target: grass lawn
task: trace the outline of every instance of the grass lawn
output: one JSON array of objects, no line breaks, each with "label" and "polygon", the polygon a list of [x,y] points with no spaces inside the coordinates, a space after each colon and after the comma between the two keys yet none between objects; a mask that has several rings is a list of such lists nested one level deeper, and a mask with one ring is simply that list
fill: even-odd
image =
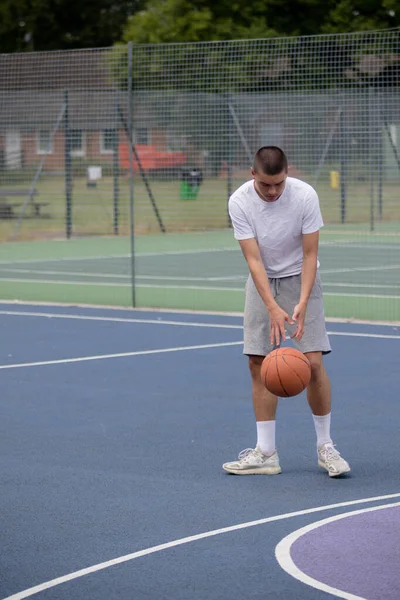
[{"label": "grass lawn", "polygon": [[[204,180],[196,200],[180,200],[180,181],[151,181],[150,186],[160,218],[167,232],[224,229],[228,224],[227,202],[228,198],[227,180],[215,178]],[[43,208],[43,218],[32,218],[30,208],[26,212],[27,217],[18,224],[18,219],[0,219],[0,241],[37,239],[62,238],[66,236],[64,177],[60,176],[44,176],[37,184],[38,200],[49,202],[49,206]],[[73,183],[72,214],[73,235],[83,236],[98,235],[113,235],[113,178],[103,178],[96,188],[87,188],[86,178],[74,178]],[[322,182],[318,189],[325,224],[339,229],[352,228],[369,231],[371,219],[370,192],[368,184],[362,183],[349,185],[346,212],[346,225],[341,224],[341,203],[339,190],[332,190],[328,184]],[[137,234],[160,233],[160,225],[143,181],[136,178],[134,185],[134,229]],[[374,230],[400,232],[400,203],[397,184],[386,183],[383,190],[383,212],[380,220],[376,197],[373,209]],[[121,177],[119,181],[119,233],[127,235],[130,231],[129,188],[128,179]],[[232,191],[244,181],[237,179],[232,182]]]}]

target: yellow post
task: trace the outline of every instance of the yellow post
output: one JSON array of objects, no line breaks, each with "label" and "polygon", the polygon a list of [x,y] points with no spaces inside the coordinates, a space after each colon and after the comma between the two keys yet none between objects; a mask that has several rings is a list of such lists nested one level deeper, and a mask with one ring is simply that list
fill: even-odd
[{"label": "yellow post", "polygon": [[330,174],[330,180],[331,188],[334,189],[338,189],[340,184],[340,173],[337,171],[331,171]]}]

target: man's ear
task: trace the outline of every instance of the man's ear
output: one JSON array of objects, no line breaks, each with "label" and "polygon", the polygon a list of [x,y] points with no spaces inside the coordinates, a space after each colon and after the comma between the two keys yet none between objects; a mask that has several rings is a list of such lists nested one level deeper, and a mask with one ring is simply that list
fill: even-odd
[{"label": "man's ear", "polygon": [[253,178],[254,178],[256,174],[253,167],[251,167],[251,174]]}]

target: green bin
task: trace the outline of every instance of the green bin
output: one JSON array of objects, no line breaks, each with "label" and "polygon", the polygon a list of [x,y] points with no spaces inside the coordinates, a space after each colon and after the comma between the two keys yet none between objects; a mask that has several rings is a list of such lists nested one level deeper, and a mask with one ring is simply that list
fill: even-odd
[{"label": "green bin", "polygon": [[185,200],[193,200],[197,198],[198,193],[199,189],[199,185],[193,185],[189,183],[186,181],[181,181],[180,192],[180,199]]},{"label": "green bin", "polygon": [[182,169],[181,175],[180,194],[180,200],[195,200],[198,195],[200,186],[203,178],[201,170],[194,167],[189,167],[187,166]]}]

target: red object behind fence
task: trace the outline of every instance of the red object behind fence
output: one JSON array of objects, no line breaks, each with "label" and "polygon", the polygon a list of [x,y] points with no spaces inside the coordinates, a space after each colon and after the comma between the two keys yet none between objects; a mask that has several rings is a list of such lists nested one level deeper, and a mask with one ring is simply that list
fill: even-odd
[{"label": "red object behind fence", "polygon": [[[145,171],[152,170],[162,169],[186,164],[187,160],[186,155],[182,152],[159,151],[156,147],[148,145],[136,145],[135,148],[139,158],[142,167]],[[125,169],[129,169],[129,143],[119,143],[119,148],[120,166]],[[133,167],[134,171],[139,171],[139,167],[134,153],[133,158]]]}]

